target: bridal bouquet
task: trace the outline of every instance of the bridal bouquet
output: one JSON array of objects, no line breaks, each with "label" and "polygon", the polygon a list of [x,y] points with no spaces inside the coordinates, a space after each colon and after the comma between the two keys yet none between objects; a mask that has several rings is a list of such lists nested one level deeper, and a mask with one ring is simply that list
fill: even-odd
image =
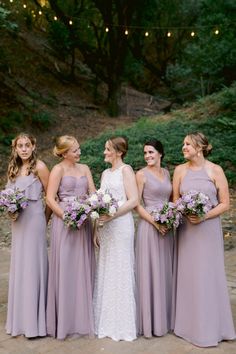
[{"label": "bridal bouquet", "polygon": [[24,209],[28,206],[28,201],[24,193],[17,188],[6,188],[0,192],[0,211],[2,211],[7,212],[12,214],[17,213]]},{"label": "bridal bouquet", "polygon": [[104,191],[100,189],[99,190],[92,194],[88,199],[89,204],[92,210],[91,214],[91,218],[95,220],[99,218],[100,215],[107,214],[111,216],[115,214],[118,209],[118,202],[112,195],[108,190]]},{"label": "bridal bouquet", "polygon": [[71,201],[70,200],[66,206],[63,217],[64,224],[68,227],[72,228],[73,229],[79,229],[86,219],[88,219],[89,215],[91,211],[91,207],[84,200],[77,198],[74,199],[76,200]]},{"label": "bridal bouquet", "polygon": [[196,215],[199,217],[203,217],[212,207],[212,205],[208,196],[201,192],[195,191],[196,190],[192,190],[182,195],[183,196],[176,201],[176,205],[178,210],[182,212],[182,214],[188,215],[191,214]]},{"label": "bridal bouquet", "polygon": [[153,217],[155,222],[165,225],[169,229],[173,228],[172,227],[176,228],[178,227],[181,220],[181,213],[177,208],[175,204],[171,202],[164,202],[159,206],[153,210],[152,210],[151,214]]}]

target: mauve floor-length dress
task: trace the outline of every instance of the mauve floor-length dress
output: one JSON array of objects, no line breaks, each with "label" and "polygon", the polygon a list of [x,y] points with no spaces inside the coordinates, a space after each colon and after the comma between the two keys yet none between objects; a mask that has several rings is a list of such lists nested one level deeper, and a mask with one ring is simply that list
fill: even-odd
[{"label": "mauve floor-length dress", "polygon": [[46,237],[46,220],[41,196],[43,187],[39,179],[31,173],[29,176],[19,176],[14,183],[9,184],[8,187],[17,187],[24,192],[29,201],[27,208],[22,211],[16,221],[12,221],[12,240],[9,285],[6,332],[12,336],[23,335],[29,337],[46,336],[46,304],[47,282],[47,275],[48,267]]},{"label": "mauve floor-length dress", "polygon": [[[51,240],[49,262],[48,301],[47,308],[47,331],[49,335],[60,339],[64,339],[69,336],[93,335],[94,331],[93,307],[92,300],[94,269],[95,264],[94,253],[92,242],[92,233],[90,221],[87,220],[80,229],[74,230],[65,226],[62,219],[53,214],[51,229]],[[88,193],[88,181],[86,176],[77,177],[71,176],[64,176],[62,178],[58,193],[60,204],[63,209],[66,207],[66,203],[76,196],[82,196]]]},{"label": "mauve floor-length dress", "polygon": [[[198,346],[203,347],[216,346],[220,341],[234,339],[235,335],[224,267],[224,250],[223,237],[220,217],[216,217],[195,225],[191,224],[186,218],[180,227],[178,233],[178,238],[176,278],[176,307],[174,329],[175,334]],[[204,193],[209,196],[211,202],[214,206],[218,204],[217,195],[217,189],[204,168],[196,171],[189,169],[183,179],[180,189],[181,194],[194,190]]]},{"label": "mauve floor-length dress", "polygon": [[[143,219],[140,219],[137,230],[136,245],[136,272],[137,294],[137,308],[138,334],[146,337],[157,336],[161,336],[165,334],[170,330],[171,322],[172,269],[173,251],[174,240],[172,232],[168,232],[165,236],[162,236],[153,225]],[[150,212],[163,202],[169,201],[172,189],[168,171],[163,169],[165,175],[163,181],[159,180],[150,172],[145,167],[143,170],[146,180],[143,191],[143,197],[144,207]]]}]

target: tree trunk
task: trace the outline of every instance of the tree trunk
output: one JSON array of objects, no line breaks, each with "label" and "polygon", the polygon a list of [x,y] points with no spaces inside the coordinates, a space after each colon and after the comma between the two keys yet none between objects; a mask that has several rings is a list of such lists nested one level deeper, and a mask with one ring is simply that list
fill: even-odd
[{"label": "tree trunk", "polygon": [[70,72],[70,78],[73,79],[74,79],[75,75],[75,49],[74,46],[71,50],[71,57]]},{"label": "tree trunk", "polygon": [[111,117],[117,117],[119,114],[120,109],[119,108],[119,101],[121,93],[121,83],[114,79],[108,83],[108,112]]}]

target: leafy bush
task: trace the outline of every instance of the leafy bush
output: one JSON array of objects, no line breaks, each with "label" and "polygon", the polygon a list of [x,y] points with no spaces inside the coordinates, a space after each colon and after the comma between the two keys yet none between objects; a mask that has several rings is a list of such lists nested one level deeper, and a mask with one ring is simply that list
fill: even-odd
[{"label": "leafy bush", "polygon": [[65,25],[62,22],[58,21],[54,21],[50,24],[48,38],[51,45],[54,50],[56,55],[62,60],[65,60],[70,54],[71,47],[70,36],[69,32]]},{"label": "leafy bush", "polygon": [[39,128],[44,129],[51,125],[53,123],[54,119],[52,115],[48,112],[44,111],[42,111],[32,114],[31,119],[32,123]]},{"label": "leafy bush", "polygon": [[[168,167],[172,175],[175,165],[185,162],[184,161],[181,150],[183,140],[185,135],[193,131],[201,131],[206,135],[213,146],[213,153],[209,157],[210,160],[222,166],[231,185],[236,185],[236,116],[234,110],[230,110],[230,107],[234,109],[234,96],[229,93],[230,89],[225,89],[219,94],[214,96],[214,100],[216,105],[224,101],[224,96],[231,97],[231,104],[227,103],[227,111],[223,111],[215,115],[209,115],[209,112],[200,120],[195,119],[190,121],[189,116],[189,109],[185,111],[184,110],[172,112],[171,117],[168,121],[163,120],[160,115],[156,119],[146,118],[142,118],[131,127],[124,129],[119,129],[115,132],[107,132],[95,139],[86,141],[82,146],[82,160],[89,165],[93,173],[96,185],[98,186],[102,170],[107,167],[104,161],[103,153],[106,140],[111,136],[116,135],[123,135],[129,138],[129,150],[125,162],[131,165],[135,171],[146,165],[143,158],[143,145],[148,138],[154,137],[160,140],[164,144],[165,152],[165,157],[163,161],[163,165]],[[208,112],[207,106],[208,98],[201,100],[197,109]]]},{"label": "leafy bush", "polygon": [[5,117],[1,117],[0,130],[0,131],[4,132],[8,132],[15,129],[16,127],[24,121],[24,116],[21,112],[15,111],[10,111],[8,115]]}]

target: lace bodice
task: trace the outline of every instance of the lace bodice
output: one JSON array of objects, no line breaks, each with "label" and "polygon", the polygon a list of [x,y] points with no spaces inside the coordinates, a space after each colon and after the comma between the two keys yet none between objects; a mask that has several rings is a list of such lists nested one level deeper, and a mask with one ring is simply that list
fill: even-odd
[{"label": "lace bodice", "polygon": [[105,170],[103,173],[101,184],[101,189],[105,190],[109,190],[112,193],[113,197],[119,201],[124,203],[127,199],[124,186],[122,170],[125,165],[122,165],[121,167],[113,171],[110,169]]}]

